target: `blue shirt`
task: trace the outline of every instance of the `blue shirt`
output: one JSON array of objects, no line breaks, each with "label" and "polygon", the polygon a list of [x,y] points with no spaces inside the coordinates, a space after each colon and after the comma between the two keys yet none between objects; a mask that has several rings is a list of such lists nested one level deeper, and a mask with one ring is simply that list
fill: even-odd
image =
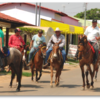
[{"label": "blue shirt", "polygon": [[33,47],[37,48],[41,43],[42,42],[46,42],[45,39],[45,37],[43,36],[39,37],[38,34],[37,34],[33,36],[32,39],[34,42]]}]

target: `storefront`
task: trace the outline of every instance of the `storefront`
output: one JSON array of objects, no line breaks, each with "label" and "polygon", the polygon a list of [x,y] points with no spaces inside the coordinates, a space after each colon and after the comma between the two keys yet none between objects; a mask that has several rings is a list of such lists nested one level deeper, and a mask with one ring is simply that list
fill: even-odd
[{"label": "storefront", "polygon": [[[78,42],[78,36],[79,34],[83,34],[83,28],[81,27],[76,26],[63,23],[51,21],[46,21],[48,20],[41,19],[41,23],[40,26],[43,27],[52,27],[53,31],[54,29],[55,31],[56,27],[59,27],[62,32],[62,33],[65,37],[66,42],[65,46],[66,54],[68,51],[68,47],[71,42],[71,40],[73,44],[77,44]],[[73,36],[72,37],[72,35],[73,35]]]}]

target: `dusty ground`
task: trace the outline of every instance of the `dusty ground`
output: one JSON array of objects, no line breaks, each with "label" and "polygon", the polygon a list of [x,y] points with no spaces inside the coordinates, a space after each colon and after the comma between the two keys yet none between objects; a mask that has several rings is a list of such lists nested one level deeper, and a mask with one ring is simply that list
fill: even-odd
[{"label": "dusty ground", "polygon": [[[65,63],[64,66],[63,72],[64,71],[69,71],[74,69],[80,66],[79,65],[78,63],[74,63],[70,64],[69,63]],[[8,80],[12,77],[11,76],[10,74],[0,74],[0,83],[6,83],[10,81]],[[43,69],[43,71],[42,75],[50,74],[50,69]],[[23,72],[27,72],[31,73],[31,70],[24,70],[23,68]],[[23,80],[24,79],[28,77],[22,76]],[[13,80],[16,81],[16,79]],[[55,74],[55,71],[54,72]]]}]

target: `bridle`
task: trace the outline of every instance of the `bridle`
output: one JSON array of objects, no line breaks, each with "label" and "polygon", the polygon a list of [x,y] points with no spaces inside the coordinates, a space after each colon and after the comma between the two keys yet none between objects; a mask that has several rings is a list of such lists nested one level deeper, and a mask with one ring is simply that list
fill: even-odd
[{"label": "bridle", "polygon": [[[39,53],[38,53],[38,56],[40,56],[41,58],[44,58],[44,56],[45,54],[43,53],[43,49],[46,48],[46,46],[43,46],[40,49],[41,50],[41,55],[39,55]],[[38,48],[39,49],[39,48]]]}]

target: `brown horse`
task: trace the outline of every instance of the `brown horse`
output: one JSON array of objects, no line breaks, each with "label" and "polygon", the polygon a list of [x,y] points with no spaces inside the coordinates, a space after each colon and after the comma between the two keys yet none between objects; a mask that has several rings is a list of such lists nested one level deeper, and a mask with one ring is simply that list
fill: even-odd
[{"label": "brown horse", "polygon": [[53,82],[53,68],[55,68],[56,72],[55,85],[56,86],[60,85],[59,84],[60,77],[62,68],[64,67],[62,66],[61,68],[61,66],[63,62],[63,61],[60,49],[59,50],[59,45],[61,42],[61,41],[58,43],[54,43],[52,40],[51,42],[53,45],[52,50],[50,54],[50,63],[51,75],[51,79],[50,86],[53,87],[52,80]]},{"label": "brown horse", "polygon": [[[21,53],[22,59],[22,64],[24,64],[24,69],[27,69],[27,67],[25,66],[27,54],[26,52],[27,52],[28,45],[26,46],[20,46],[20,48],[18,49]],[[12,73],[10,85],[12,88],[12,82],[15,76],[15,73],[12,67],[10,65],[9,68],[9,72],[11,69],[11,75]],[[17,86],[18,84],[18,77],[17,80],[16,79],[17,82]],[[21,75],[21,77],[22,77],[22,76]],[[20,86],[21,86],[21,85],[20,84]]]},{"label": "brown horse", "polygon": [[[44,43],[42,44],[40,44],[39,49],[36,54],[33,60],[32,61],[31,69],[32,75],[32,79],[33,81],[34,70],[36,73],[36,80],[34,81],[38,81],[41,77],[42,75],[42,71],[43,59],[45,58],[46,54],[46,44]],[[39,78],[38,76],[38,72],[40,72]]]},{"label": "brown horse", "polygon": [[[86,73],[86,78],[87,88],[90,88],[90,86],[88,78],[88,70],[90,72],[91,80],[91,88],[95,87],[93,86],[93,82],[94,84],[93,80],[95,72],[98,68],[98,66],[99,56],[98,59],[94,65],[93,61],[94,53],[93,52],[89,44],[88,45],[87,37],[85,36],[83,37],[79,40],[78,48],[79,52],[79,55],[77,56],[82,56],[82,59],[79,59],[79,62],[82,74],[83,82],[83,91],[85,88],[85,75]],[[93,72],[91,69],[91,65],[90,67],[91,63],[93,66]],[[84,65],[86,65],[86,71],[84,71],[85,69]]]}]

